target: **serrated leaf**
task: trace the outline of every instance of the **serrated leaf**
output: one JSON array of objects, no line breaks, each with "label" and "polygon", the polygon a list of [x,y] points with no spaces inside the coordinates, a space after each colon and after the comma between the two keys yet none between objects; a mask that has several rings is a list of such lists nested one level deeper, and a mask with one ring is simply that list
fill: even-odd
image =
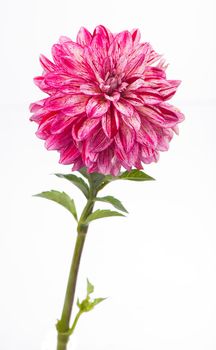
[{"label": "serrated leaf", "polygon": [[105,202],[112,204],[115,208],[124,212],[128,213],[128,212],[121,202],[121,201],[116,198],[112,196],[107,196],[103,197],[98,197],[97,196],[96,201]]},{"label": "serrated leaf", "polygon": [[87,224],[92,221],[98,219],[106,217],[117,216],[124,216],[124,215],[118,212],[109,210],[101,210],[99,209],[97,210],[88,216],[84,223],[85,224]]},{"label": "serrated leaf", "polygon": [[92,303],[93,307],[105,300],[108,298],[97,298],[95,299],[94,299]]},{"label": "serrated leaf", "polygon": [[41,193],[34,195],[34,196],[48,199],[53,201],[61,205],[67,209],[74,217],[77,222],[77,214],[75,205],[74,200],[69,197],[65,192],[61,192],[54,190],[50,190],[52,191],[45,191]]},{"label": "serrated leaf", "polygon": [[122,173],[122,174],[118,176],[118,179],[134,181],[145,181],[156,180],[142,171],[140,170],[134,169],[130,171],[126,171]]},{"label": "serrated leaf", "polygon": [[87,280],[87,295],[88,295],[94,292],[94,286],[90,283],[88,279]]},{"label": "serrated leaf", "polygon": [[89,188],[85,181],[80,177],[77,176],[73,174],[62,174],[56,173],[55,175],[60,178],[62,178],[66,179],[72,183],[77,187],[80,189],[87,199],[88,199],[89,195]]}]

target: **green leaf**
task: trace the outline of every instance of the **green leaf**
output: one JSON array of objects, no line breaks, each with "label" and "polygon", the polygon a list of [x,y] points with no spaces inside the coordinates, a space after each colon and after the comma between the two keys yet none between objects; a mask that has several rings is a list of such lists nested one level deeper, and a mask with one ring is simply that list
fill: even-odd
[{"label": "green leaf", "polygon": [[88,279],[87,280],[87,295],[88,295],[94,292],[94,286],[90,283]]},{"label": "green leaf", "polygon": [[78,172],[87,179],[88,179],[88,181],[94,185],[94,188],[96,188],[103,183],[104,180],[106,176],[102,174],[96,172],[90,173],[88,173],[86,167],[84,167],[80,169],[79,168]]},{"label": "green leaf", "polygon": [[61,192],[54,190],[50,190],[52,191],[47,191],[34,195],[34,196],[48,199],[53,201],[61,205],[67,209],[74,217],[77,222],[77,214],[75,205],[74,200],[69,197],[65,192]]},{"label": "green leaf", "polygon": [[89,174],[90,180],[91,181],[93,182],[94,186],[94,187],[98,187],[104,180],[105,179],[105,175],[98,173],[94,172],[96,173],[93,173]]},{"label": "green leaf", "polygon": [[88,216],[84,223],[85,224],[87,224],[92,221],[100,218],[115,216],[124,216],[124,215],[118,212],[109,210],[101,210],[99,209],[97,210]]},{"label": "green leaf", "polygon": [[66,179],[72,183],[81,190],[87,199],[88,199],[89,195],[89,188],[85,181],[80,177],[77,176],[73,174],[62,174],[56,173],[55,175],[60,178],[62,178]]},{"label": "green leaf", "polygon": [[105,300],[108,298],[97,298],[95,299],[94,299],[92,303],[93,307]]},{"label": "green leaf", "polygon": [[122,174],[118,176],[118,179],[126,180],[137,181],[145,181],[156,180],[142,171],[140,170],[134,169],[130,171],[126,171],[122,173]]},{"label": "green leaf", "polygon": [[104,197],[98,197],[97,196],[96,201],[105,202],[112,204],[115,208],[124,212],[128,213],[128,212],[124,206],[122,205],[121,201],[116,198],[112,196],[106,196]]},{"label": "green leaf", "polygon": [[82,167],[84,168],[80,168],[78,171],[82,176],[83,174],[83,178],[84,176],[87,180],[88,179],[88,175],[86,167]]}]

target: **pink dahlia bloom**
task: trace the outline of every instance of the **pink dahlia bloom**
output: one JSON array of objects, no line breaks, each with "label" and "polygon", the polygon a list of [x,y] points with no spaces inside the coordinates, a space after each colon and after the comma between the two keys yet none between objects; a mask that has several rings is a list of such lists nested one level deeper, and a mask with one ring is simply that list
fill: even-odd
[{"label": "pink dahlia bloom", "polygon": [[37,86],[50,96],[31,105],[30,109],[33,114],[30,119],[38,124],[37,136],[45,140],[45,145],[48,150],[57,150],[60,154],[60,164],[73,164],[72,171],[86,166],[89,172],[96,172],[117,175],[122,165],[128,171],[133,167],[141,169],[143,163],[150,163],[158,160],[160,151],[167,151],[174,132],[178,133],[178,123],[184,120],[183,114],[176,108],[167,102],[175,93],[181,81],[177,80],[167,80],[165,71],[166,66],[161,56],[154,51],[149,43],[140,41],[140,30],[124,31],[114,35],[102,25],[96,27],[92,35],[85,27],[80,29],[75,42],[66,37],[61,37],[58,43],[52,46],[53,62],[42,55],[40,61],[43,68],[43,75],[34,79]]}]

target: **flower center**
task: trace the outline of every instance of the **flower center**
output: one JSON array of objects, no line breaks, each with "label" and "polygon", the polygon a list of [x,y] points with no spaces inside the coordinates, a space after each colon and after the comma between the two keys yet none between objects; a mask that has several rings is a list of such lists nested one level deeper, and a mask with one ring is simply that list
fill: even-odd
[{"label": "flower center", "polygon": [[124,82],[122,82],[124,75],[123,73],[117,75],[115,70],[111,71],[113,72],[107,72],[106,76],[105,77],[104,82],[101,83],[100,86],[101,91],[105,93],[106,95],[111,96],[115,93],[117,92],[120,93],[124,91],[128,85],[128,83]]}]

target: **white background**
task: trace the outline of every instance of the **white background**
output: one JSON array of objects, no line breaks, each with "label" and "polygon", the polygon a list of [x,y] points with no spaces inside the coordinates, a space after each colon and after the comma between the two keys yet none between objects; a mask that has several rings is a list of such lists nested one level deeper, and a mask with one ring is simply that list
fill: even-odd
[{"label": "white background", "polygon": [[76,332],[74,350],[130,350],[216,350],[216,257],[215,192],[216,172],[215,142],[216,114],[215,85],[216,74],[215,13],[214,1],[179,1],[111,0],[104,2],[100,0],[85,1],[27,0],[12,1],[8,0],[1,3],[1,80],[0,85],[1,137],[1,184],[0,303],[0,349],[5,350],[55,350],[55,344],[48,348],[43,345],[61,312],[66,283],[75,237],[75,225],[69,213],[55,204],[42,199],[30,197],[32,194],[51,189],[66,190],[75,198],[79,211],[84,203],[80,193],[68,183],[54,177],[50,173],[71,171],[69,166],[59,166],[57,153],[46,151],[41,141],[35,137],[36,125],[29,122],[28,104],[45,96],[33,85],[32,78],[42,72],[37,58],[41,52],[50,57],[50,49],[61,34],[75,38],[80,26],[85,26],[92,30],[98,24],[104,24],[115,32],[136,27],[141,29],[143,40],[151,42],[156,51],[164,54],[170,64],[167,75],[171,79],[179,79],[183,81],[173,101],[186,115],[186,120],[180,127],[180,136],[172,140],[169,152],[162,154],[159,164],[145,166],[145,171],[156,178],[156,182],[143,183],[119,182],[104,190],[104,194],[112,194],[121,199],[130,213],[127,218],[110,218],[92,223],[84,251],[78,282],[78,293],[81,298],[85,293],[86,276],[96,285],[95,296],[110,296],[106,301],[81,319]]}]

